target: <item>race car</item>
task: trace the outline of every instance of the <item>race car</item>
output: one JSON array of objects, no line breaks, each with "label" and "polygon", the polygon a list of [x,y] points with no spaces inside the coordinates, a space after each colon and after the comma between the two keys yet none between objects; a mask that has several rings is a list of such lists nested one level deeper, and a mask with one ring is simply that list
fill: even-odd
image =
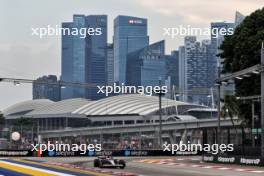
[{"label": "race car", "polygon": [[126,166],[126,164],[124,160],[122,160],[114,159],[113,157],[109,156],[99,156],[98,158],[94,160],[94,167],[100,167],[98,168],[108,167],[112,167],[124,169]]}]

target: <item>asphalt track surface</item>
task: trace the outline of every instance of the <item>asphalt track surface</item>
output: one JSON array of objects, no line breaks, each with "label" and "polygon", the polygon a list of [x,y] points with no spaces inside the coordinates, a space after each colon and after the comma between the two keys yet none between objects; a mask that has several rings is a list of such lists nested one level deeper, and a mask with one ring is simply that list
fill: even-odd
[{"label": "asphalt track surface", "polygon": [[[140,158],[134,159],[132,158],[126,159],[127,163],[127,167],[123,170],[128,173],[132,173],[143,176],[264,176],[264,168],[233,165],[219,164],[215,164],[205,163],[201,162],[201,157],[176,157],[178,158],[172,157],[174,158],[150,158],[138,159]],[[92,162],[88,162],[86,166],[92,167]],[[118,169],[113,169],[105,168],[105,170],[109,170],[113,171]]]},{"label": "asphalt track surface", "polygon": [[54,175],[63,176],[70,176],[74,175],[79,176],[107,176],[111,175],[136,176],[230,176],[260,176],[264,175],[264,168],[258,167],[243,166],[233,165],[204,163],[200,161],[201,157],[182,157],[164,158],[123,158],[127,161],[127,166],[125,169],[105,168],[101,169],[97,168],[93,169],[93,158],[28,158],[24,159],[18,158],[0,158],[0,176],[26,176],[30,175],[39,176],[56,176]]}]

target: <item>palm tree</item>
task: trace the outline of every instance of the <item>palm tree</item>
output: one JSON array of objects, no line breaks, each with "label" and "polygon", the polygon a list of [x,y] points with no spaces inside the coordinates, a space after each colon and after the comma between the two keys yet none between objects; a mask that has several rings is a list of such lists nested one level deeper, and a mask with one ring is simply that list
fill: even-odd
[{"label": "palm tree", "polygon": [[[224,105],[222,106],[220,114],[221,114],[221,117],[226,118],[226,117],[230,117],[233,127],[235,126],[233,117],[236,116],[239,114],[239,107],[238,102],[235,96],[231,95],[226,95],[224,99]],[[237,135],[237,130],[235,127],[235,129]]]},{"label": "palm tree", "polygon": [[[0,131],[2,136],[2,131],[4,127],[5,123],[5,119],[4,115],[0,112]],[[2,137],[1,135],[0,137]]]},{"label": "palm tree", "polygon": [[5,123],[5,119],[4,115],[0,112],[0,126],[3,126]]}]

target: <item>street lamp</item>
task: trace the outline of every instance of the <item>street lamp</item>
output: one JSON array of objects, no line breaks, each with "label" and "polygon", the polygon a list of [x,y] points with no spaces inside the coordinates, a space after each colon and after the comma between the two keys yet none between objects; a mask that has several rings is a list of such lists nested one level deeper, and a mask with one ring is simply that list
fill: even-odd
[{"label": "street lamp", "polygon": [[241,80],[244,78],[238,76],[234,78]]},{"label": "street lamp", "polygon": [[18,81],[14,81],[14,85],[16,86],[20,86],[20,82]]},{"label": "street lamp", "polygon": [[261,156],[264,157],[264,73],[263,69],[264,63],[264,46],[262,41],[261,54],[261,65],[262,69],[261,70]]},{"label": "street lamp", "polygon": [[162,84],[161,82],[161,78],[159,78],[159,85],[160,89],[159,96],[159,147],[163,148],[162,147],[162,95],[161,88]]}]

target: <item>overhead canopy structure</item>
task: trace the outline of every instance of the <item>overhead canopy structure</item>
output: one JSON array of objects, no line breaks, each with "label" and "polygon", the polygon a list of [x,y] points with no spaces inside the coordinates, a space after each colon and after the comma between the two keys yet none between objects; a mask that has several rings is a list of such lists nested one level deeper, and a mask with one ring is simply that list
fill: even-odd
[{"label": "overhead canopy structure", "polygon": [[70,114],[77,109],[87,104],[89,104],[90,101],[86,99],[81,98],[78,98],[74,99],[70,99],[64,100],[47,105],[40,108],[38,108],[26,114],[26,116],[38,117],[43,117],[43,115],[48,116],[61,115]]},{"label": "overhead canopy structure", "polygon": [[[54,117],[85,117],[108,116],[126,116],[135,115],[140,116],[157,115],[159,108],[159,101],[157,96],[149,96],[137,94],[127,94],[125,95],[121,95],[109,97],[95,101],[92,101],[85,99],[80,98],[64,100],[57,102],[50,101],[45,99],[25,101],[11,106],[3,111],[3,112],[7,119],[13,119],[23,117],[37,118]],[[162,98],[162,112],[167,115],[176,114],[183,114],[190,109],[195,108],[207,108],[204,106],[198,105]]]},{"label": "overhead canopy structure", "polygon": [[30,100],[17,103],[7,108],[2,112],[6,118],[7,119],[12,119],[17,118],[23,116],[28,113],[36,109],[42,108],[43,107],[54,103],[53,101],[45,99],[39,99],[37,100]]},{"label": "overhead canopy structure", "polygon": [[[124,95],[115,96],[95,101],[89,102],[88,104],[80,108],[73,112],[75,114],[84,114],[87,116],[94,116],[117,115],[148,115],[156,113],[159,109],[159,101],[157,96],[149,96],[137,94],[128,94]],[[180,113],[186,109],[194,108],[196,107],[205,108],[204,106],[196,105],[168,99],[164,98],[162,98],[162,108],[166,109],[167,108],[172,108],[172,110],[175,110],[175,113]]]}]

